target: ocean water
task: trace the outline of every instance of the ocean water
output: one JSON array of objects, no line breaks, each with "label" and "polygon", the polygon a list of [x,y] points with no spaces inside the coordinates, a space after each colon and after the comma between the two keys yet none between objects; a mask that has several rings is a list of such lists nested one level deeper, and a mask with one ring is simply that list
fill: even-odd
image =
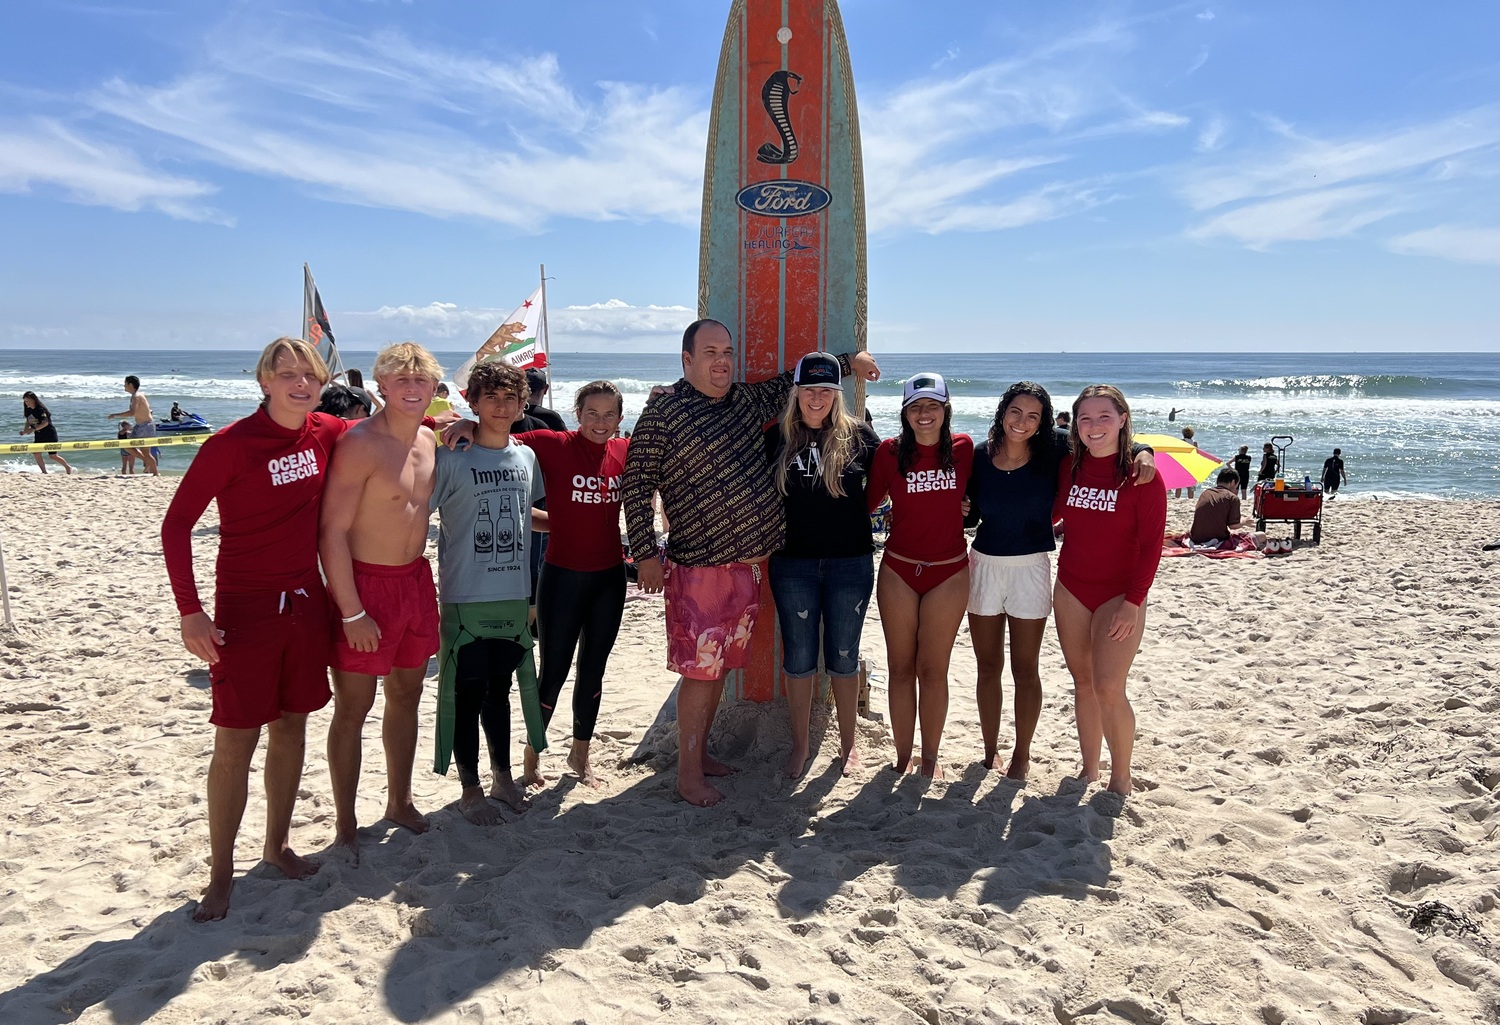
[{"label": "ocean water", "polygon": [[[1046,387],[1061,410],[1088,384],[1106,382],[1120,387],[1131,404],[1137,430],[1173,434],[1190,424],[1202,449],[1227,460],[1244,444],[1256,455],[1272,435],[1293,435],[1288,453],[1288,477],[1317,476],[1335,446],[1342,448],[1351,482],[1340,498],[1500,498],[1500,360],[1492,353],[1313,353],[1303,354],[1024,353],[1014,354],[877,354],[884,378],[869,390],[869,406],[878,434],[896,434],[902,381],[918,371],[936,371],[946,376],[954,399],[955,429],[985,437],[1000,395],[1015,380],[1032,379]],[[101,351],[95,350],[0,350],[0,429],[21,442],[21,392],[33,389],[51,409],[62,440],[112,438],[116,430],[105,414],[128,408],[122,380],[127,373],[140,377],[157,417],[165,417],[174,401],[219,426],[252,412],[261,395],[251,372],[257,353],[237,351]],[[586,380],[615,380],[626,396],[626,430],[630,429],[652,386],[681,376],[677,354],[553,353],[553,402],[570,422],[571,395]],[[117,472],[116,452],[69,454],[70,461],[86,472]],[[182,472],[193,457],[194,446],[163,448],[163,471]],[[0,456],[0,471],[36,472],[31,455]],[[370,368],[374,352],[343,352],[346,365]],[[444,367],[457,368],[465,353],[437,353]]]}]

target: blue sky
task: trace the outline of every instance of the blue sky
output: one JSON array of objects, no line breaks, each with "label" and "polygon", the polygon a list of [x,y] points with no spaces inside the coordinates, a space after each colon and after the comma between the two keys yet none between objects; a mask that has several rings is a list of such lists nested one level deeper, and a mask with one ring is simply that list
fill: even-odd
[{"label": "blue sky", "polygon": [[[310,261],[341,344],[364,349],[409,337],[448,351],[481,341],[548,268],[554,349],[671,349],[695,302],[702,170],[713,79],[728,3],[691,0],[508,2],[33,2],[0,16],[0,347],[256,347],[299,324],[301,263]],[[1490,0],[1431,4],[1250,1],[1170,4],[844,0],[865,155],[870,241],[870,346],[877,350],[1493,350],[1500,331],[1499,7]]]}]

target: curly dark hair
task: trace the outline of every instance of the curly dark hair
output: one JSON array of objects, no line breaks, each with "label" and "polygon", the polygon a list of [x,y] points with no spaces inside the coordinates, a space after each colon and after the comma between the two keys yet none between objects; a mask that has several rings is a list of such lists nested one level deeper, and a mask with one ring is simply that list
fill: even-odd
[{"label": "curly dark hair", "polygon": [[1055,451],[1053,436],[1053,426],[1055,419],[1052,402],[1049,393],[1041,385],[1030,381],[1020,381],[1009,387],[999,401],[988,436],[987,451],[992,458],[1002,444],[1003,420],[1009,406],[1018,396],[1027,395],[1037,399],[1041,404],[1041,419],[1037,430],[1028,441],[1032,458],[1050,459]]},{"label": "curly dark hair", "polygon": [[[898,469],[904,475],[917,460],[917,444],[914,431],[907,419],[905,406],[900,414],[901,432],[897,451]],[[953,412],[951,400],[943,403],[944,415],[937,447],[940,467],[946,472],[954,469],[951,427]]]},{"label": "curly dark hair", "polygon": [[526,377],[521,370],[499,359],[486,359],[476,363],[470,372],[465,390],[465,399],[471,405],[490,392],[513,393],[525,404],[529,396],[529,389]]}]

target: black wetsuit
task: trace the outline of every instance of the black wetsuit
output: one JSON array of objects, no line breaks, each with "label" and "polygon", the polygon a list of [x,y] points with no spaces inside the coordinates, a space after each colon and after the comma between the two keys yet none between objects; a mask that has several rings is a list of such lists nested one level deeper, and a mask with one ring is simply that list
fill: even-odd
[{"label": "black wetsuit", "polygon": [[623,562],[612,568],[590,572],[567,569],[552,563],[543,564],[537,596],[537,621],[543,625],[539,638],[541,665],[539,691],[544,722],[549,723],[577,649],[577,664],[572,703],[574,740],[591,741],[600,708],[604,672],[621,624],[626,590],[626,574]]}]

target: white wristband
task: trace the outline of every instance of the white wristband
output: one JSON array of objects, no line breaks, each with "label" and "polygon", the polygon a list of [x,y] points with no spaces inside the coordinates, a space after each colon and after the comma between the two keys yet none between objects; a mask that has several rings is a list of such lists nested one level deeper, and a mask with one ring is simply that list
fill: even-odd
[{"label": "white wristband", "polygon": [[368,614],[363,608],[360,612],[353,616],[347,617],[341,617],[341,622],[347,625],[357,621],[363,618]]}]

